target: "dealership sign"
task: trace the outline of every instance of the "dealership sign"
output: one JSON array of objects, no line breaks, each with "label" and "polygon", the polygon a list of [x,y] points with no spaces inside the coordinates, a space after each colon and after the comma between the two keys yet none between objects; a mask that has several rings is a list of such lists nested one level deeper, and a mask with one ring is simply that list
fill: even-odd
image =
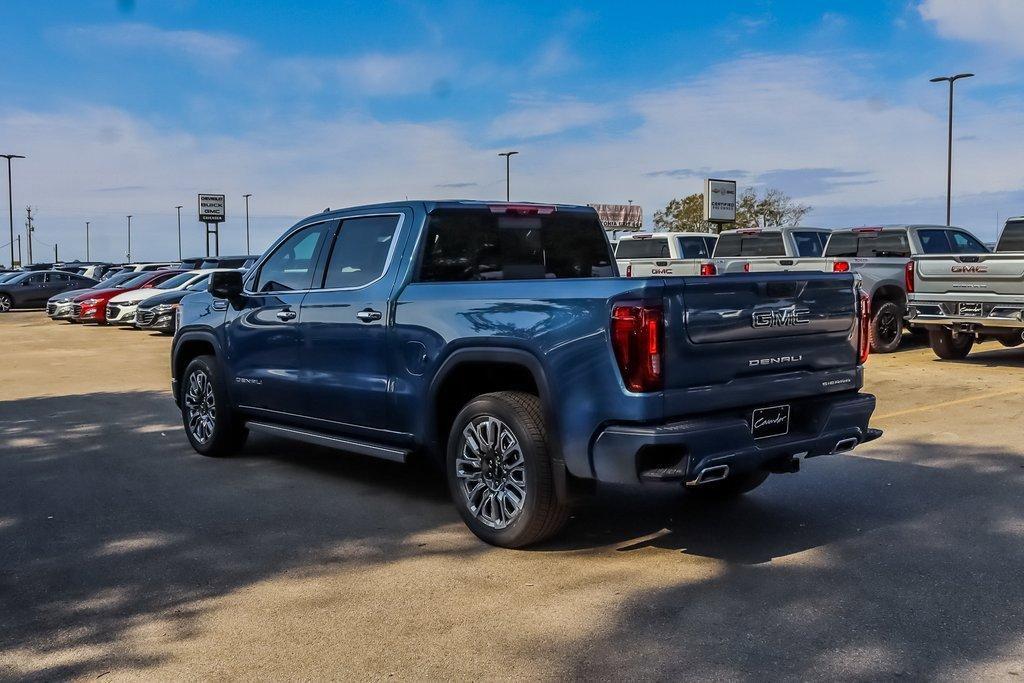
[{"label": "dealership sign", "polygon": [[600,220],[606,230],[617,228],[638,229],[642,228],[643,218],[642,206],[631,204],[624,205],[618,204],[589,204],[598,214]]},{"label": "dealership sign", "polygon": [[704,194],[704,220],[713,223],[735,223],[737,194],[735,181],[716,179],[706,179]]},{"label": "dealership sign", "polygon": [[198,216],[200,222],[209,223],[219,223],[225,221],[225,195],[221,194],[198,194]]}]

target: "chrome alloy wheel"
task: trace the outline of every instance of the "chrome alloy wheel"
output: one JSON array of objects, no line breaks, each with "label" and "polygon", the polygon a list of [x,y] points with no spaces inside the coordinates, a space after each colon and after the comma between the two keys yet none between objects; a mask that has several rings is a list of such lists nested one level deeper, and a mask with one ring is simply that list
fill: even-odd
[{"label": "chrome alloy wheel", "polygon": [[188,427],[193,437],[200,443],[206,443],[211,437],[214,431],[216,420],[216,408],[213,387],[210,377],[204,372],[200,370],[194,370],[189,377],[187,388],[184,399],[188,420]]},{"label": "chrome alloy wheel", "polygon": [[461,491],[472,514],[489,527],[498,530],[506,528],[521,514],[527,496],[526,467],[524,456],[518,440],[510,428],[502,421],[492,416],[483,415],[474,418],[463,430],[460,452],[455,464]]},{"label": "chrome alloy wheel", "polygon": [[0,295],[0,312],[7,312],[11,310],[12,306],[12,298],[8,295]]}]

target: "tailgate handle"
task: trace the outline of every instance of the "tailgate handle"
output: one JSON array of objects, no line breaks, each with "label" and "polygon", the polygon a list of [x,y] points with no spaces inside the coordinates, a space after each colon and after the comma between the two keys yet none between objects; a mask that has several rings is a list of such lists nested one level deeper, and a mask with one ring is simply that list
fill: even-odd
[{"label": "tailgate handle", "polygon": [[780,265],[787,266],[793,265],[793,260],[789,259],[782,259],[784,260],[780,260]]},{"label": "tailgate handle", "polygon": [[959,257],[960,262],[969,263],[976,263],[980,261],[982,257],[975,255],[963,255]]},{"label": "tailgate handle", "polygon": [[663,267],[667,265],[669,263],[666,261],[656,261],[656,265],[660,267]]}]

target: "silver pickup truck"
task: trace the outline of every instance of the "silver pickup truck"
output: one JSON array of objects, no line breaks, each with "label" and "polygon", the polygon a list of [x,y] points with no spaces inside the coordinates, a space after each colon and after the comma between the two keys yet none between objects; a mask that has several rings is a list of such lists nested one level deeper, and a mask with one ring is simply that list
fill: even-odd
[{"label": "silver pickup truck", "polygon": [[748,272],[820,271],[820,264],[807,268],[803,260],[820,258],[830,233],[829,229],[806,227],[778,227],[729,230],[721,233],[712,258],[701,270],[701,275],[717,275]]},{"label": "silver pickup truck", "polygon": [[976,341],[993,338],[1008,347],[1019,346],[1024,340],[1024,217],[1008,219],[994,253],[958,252],[954,247],[951,254],[916,256],[907,264],[908,304],[908,322],[928,328],[930,345],[937,356],[944,359],[961,359],[967,356]]},{"label": "silver pickup truck", "polygon": [[620,275],[633,278],[699,275],[701,263],[711,257],[718,236],[708,233],[686,232],[665,232],[663,233],[637,233],[621,236],[615,248],[615,255]]},{"label": "silver pickup truck", "polygon": [[863,289],[871,298],[871,349],[873,353],[887,353],[895,351],[899,347],[904,330],[904,320],[907,310],[907,265],[912,257],[918,255],[956,253],[987,253],[986,247],[970,233],[960,228],[930,225],[888,225],[879,227],[864,227],[834,230],[825,248],[823,260],[807,259],[804,265],[809,269],[841,273],[853,272],[860,275]]}]

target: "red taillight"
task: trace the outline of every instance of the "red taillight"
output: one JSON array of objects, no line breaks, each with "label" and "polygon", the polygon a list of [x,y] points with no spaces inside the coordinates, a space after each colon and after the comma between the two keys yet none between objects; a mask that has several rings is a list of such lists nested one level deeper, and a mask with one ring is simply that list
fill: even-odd
[{"label": "red taillight", "polygon": [[717,275],[717,270],[715,264],[711,263],[702,263],[700,266],[700,276],[713,276]]},{"label": "red taillight", "polygon": [[850,271],[850,266],[849,262],[840,260],[833,263],[833,267],[832,269],[834,273],[846,273]]},{"label": "red taillight", "polygon": [[751,265],[749,262],[745,262],[743,266],[743,270],[746,274],[750,272]]},{"label": "red taillight", "polygon": [[862,290],[858,290],[859,303],[858,318],[858,328],[859,333],[858,346],[858,360],[859,364],[863,364],[867,361],[870,350],[870,325],[871,301],[868,295]]},{"label": "red taillight", "polygon": [[908,261],[905,267],[905,289],[907,293],[914,293],[915,265],[913,261]]},{"label": "red taillight", "polygon": [[631,264],[627,264],[626,270],[625,277],[629,278],[632,277],[632,266]]},{"label": "red taillight", "polygon": [[648,392],[659,391],[662,386],[662,348],[663,310],[661,306],[643,304],[639,302],[623,302],[615,305],[612,310],[611,321],[611,339],[614,352],[626,387],[632,392]]}]

